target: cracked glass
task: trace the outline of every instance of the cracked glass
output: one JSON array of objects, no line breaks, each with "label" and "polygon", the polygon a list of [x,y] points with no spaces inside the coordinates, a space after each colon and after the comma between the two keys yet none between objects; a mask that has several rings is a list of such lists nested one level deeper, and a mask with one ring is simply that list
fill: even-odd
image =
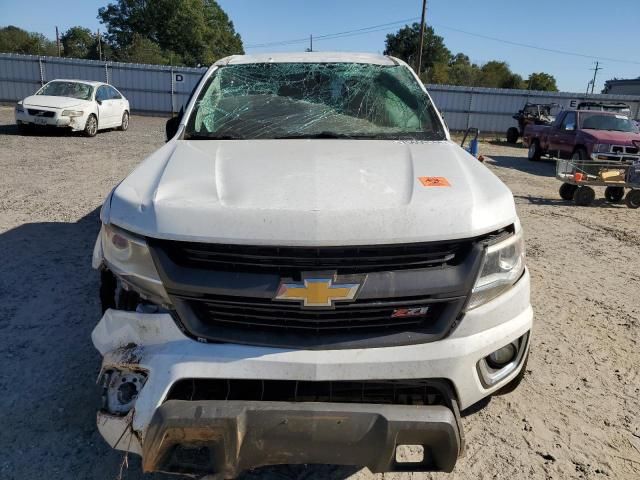
[{"label": "cracked glass", "polygon": [[445,140],[444,129],[429,98],[407,67],[351,63],[261,63],[224,66],[216,70],[206,82],[197,99],[186,126],[185,139],[266,139],[289,138],[341,138],[407,140]]}]

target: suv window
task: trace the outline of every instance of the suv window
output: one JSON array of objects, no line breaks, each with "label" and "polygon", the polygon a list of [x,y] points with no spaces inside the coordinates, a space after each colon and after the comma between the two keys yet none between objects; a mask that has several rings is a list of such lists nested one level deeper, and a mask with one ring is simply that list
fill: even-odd
[{"label": "suv window", "polygon": [[573,131],[576,129],[576,116],[575,112],[568,112],[565,116],[562,122],[561,127],[562,130]]},{"label": "suv window", "polygon": [[109,86],[110,87],[107,87],[110,99],[121,99],[122,97],[114,88]]}]

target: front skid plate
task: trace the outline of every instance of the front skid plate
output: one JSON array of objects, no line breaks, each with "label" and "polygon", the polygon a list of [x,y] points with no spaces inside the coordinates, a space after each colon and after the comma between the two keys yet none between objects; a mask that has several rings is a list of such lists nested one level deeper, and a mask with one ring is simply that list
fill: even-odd
[{"label": "front skid plate", "polygon": [[[223,478],[234,478],[244,470],[266,465],[289,464],[329,464],[367,466],[372,472],[403,471],[452,471],[461,450],[458,420],[453,411],[444,406],[420,406],[324,403],[255,402],[237,401],[190,401],[172,400],[163,404],[154,414],[143,445],[143,470],[148,471],[162,471],[198,474],[217,474]],[[423,445],[424,457],[421,462],[397,463],[395,448],[399,445]]]}]

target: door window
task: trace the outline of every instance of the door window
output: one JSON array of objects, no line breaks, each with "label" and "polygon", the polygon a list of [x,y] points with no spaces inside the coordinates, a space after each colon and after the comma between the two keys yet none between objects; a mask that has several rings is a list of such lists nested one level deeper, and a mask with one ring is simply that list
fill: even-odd
[{"label": "door window", "polygon": [[118,92],[117,90],[116,90],[112,87],[106,87],[108,90],[110,99],[121,99],[122,97]]},{"label": "door window", "polygon": [[108,91],[107,90],[105,86],[100,86],[102,87],[99,87],[96,93],[96,101],[104,101],[109,99]]},{"label": "door window", "polygon": [[570,131],[575,131],[576,127],[576,116],[575,112],[568,112],[565,116],[562,122],[561,129],[561,130]]}]

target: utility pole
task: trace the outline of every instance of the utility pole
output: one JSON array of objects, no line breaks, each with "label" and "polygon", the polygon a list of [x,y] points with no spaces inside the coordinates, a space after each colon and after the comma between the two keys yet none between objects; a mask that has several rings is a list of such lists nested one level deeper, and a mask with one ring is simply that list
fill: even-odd
[{"label": "utility pole", "polygon": [[97,33],[98,50],[99,56],[99,60],[102,60],[102,56],[101,41],[100,32],[98,28]]},{"label": "utility pole", "polygon": [[595,84],[598,71],[604,69],[601,67],[599,67],[599,63],[600,62],[596,61],[595,68],[591,69],[594,70],[594,75],[593,79],[591,83],[591,94],[595,93],[594,92]]},{"label": "utility pole", "polygon": [[424,38],[425,26],[425,22],[426,8],[427,0],[423,0],[422,7],[421,24],[419,46],[419,50],[417,66],[417,72],[418,76],[420,76],[422,61],[423,46]]},{"label": "utility pole", "polygon": [[61,47],[59,35],[59,31],[57,26],[55,27],[56,35],[56,41],[58,56],[59,58],[61,55]]},{"label": "utility pole", "polygon": [[311,52],[313,52],[313,36],[311,33],[310,38],[310,46],[308,51]]}]

